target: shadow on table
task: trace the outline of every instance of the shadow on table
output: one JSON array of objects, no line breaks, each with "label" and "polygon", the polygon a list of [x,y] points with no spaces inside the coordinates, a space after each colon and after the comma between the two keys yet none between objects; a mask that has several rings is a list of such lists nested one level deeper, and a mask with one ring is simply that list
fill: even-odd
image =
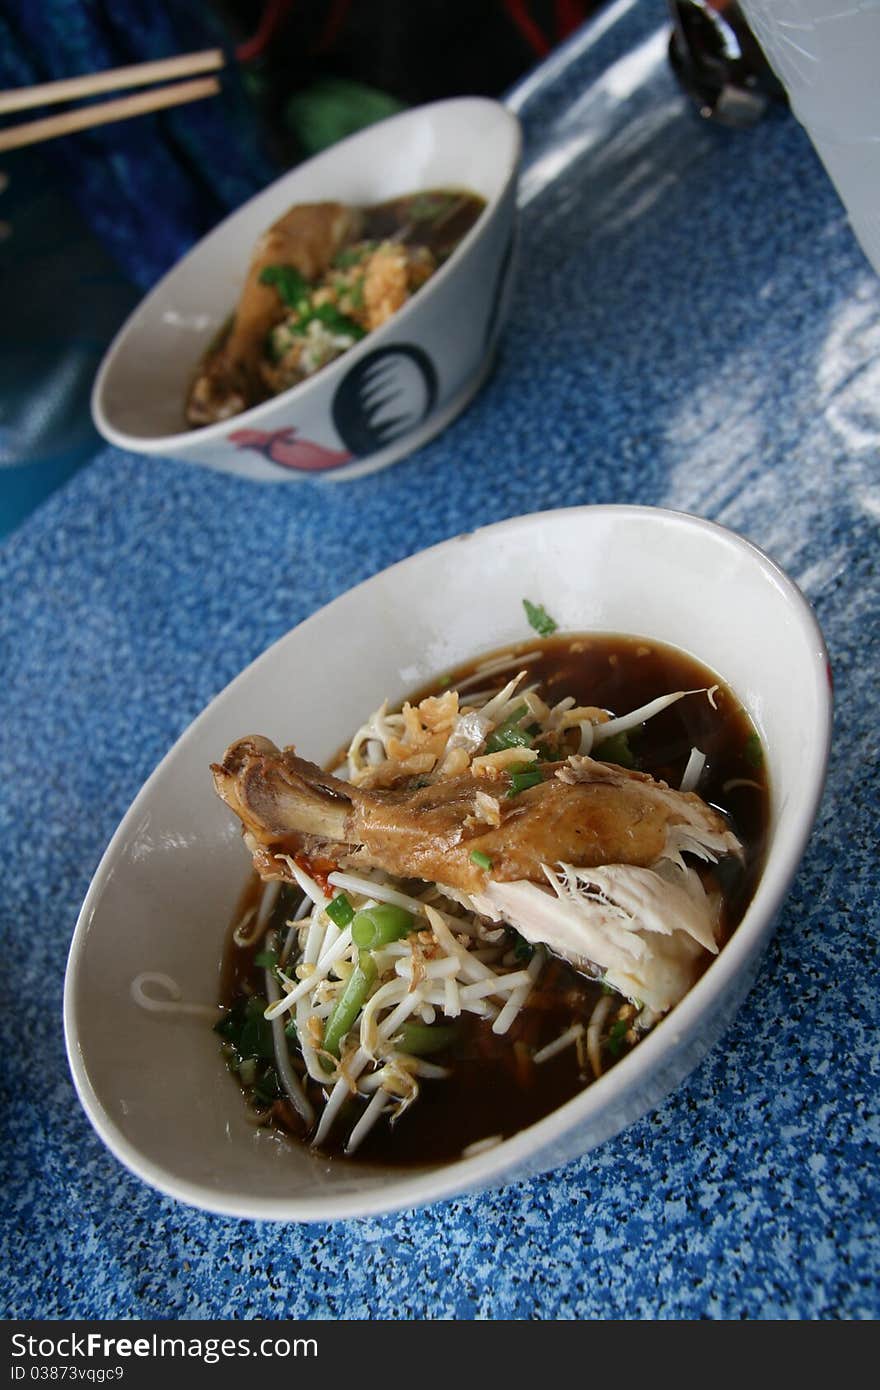
[{"label": "shadow on table", "polygon": [[[680,506],[739,525],[758,522],[771,472],[778,486],[834,492],[841,467],[861,455],[878,417],[870,398],[876,380],[870,367],[880,329],[876,282],[846,224],[846,216],[804,132],[788,112],[776,108],[753,130],[728,130],[699,119],[677,89],[667,61],[668,26],[628,34],[595,31],[594,54],[587,44],[550,90],[525,91],[519,109],[541,108],[528,130],[520,196],[524,209],[520,281],[510,328],[518,398],[540,409],[535,382],[558,376],[566,387],[565,409],[553,421],[557,452],[582,457],[585,499]],[[530,265],[541,271],[541,295],[530,293]],[[529,345],[541,344],[539,372]],[[630,9],[617,27],[637,24]],[[844,410],[856,418],[833,428]]]},{"label": "shadow on table", "polygon": [[3,305],[0,338],[0,536],[8,532],[92,455],[101,441],[91,422],[89,399],[93,377],[110,340],[141,295],[125,278],[51,179],[49,168],[40,156],[27,149],[4,156],[2,170],[8,182],[0,195],[0,291]]}]

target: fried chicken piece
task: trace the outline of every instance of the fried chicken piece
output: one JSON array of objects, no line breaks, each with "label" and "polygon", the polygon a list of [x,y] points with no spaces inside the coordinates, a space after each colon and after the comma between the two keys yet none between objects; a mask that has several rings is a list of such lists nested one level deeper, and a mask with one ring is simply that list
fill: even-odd
[{"label": "fried chicken piece", "polygon": [[[542,765],[544,781],[513,796],[499,795],[499,825],[487,825],[480,813],[480,795],[485,795],[486,782],[469,772],[420,786],[373,789],[352,786],[297,756],[293,747],[280,751],[267,740],[255,737],[238,740],[212,768],[217,792],[240,818],[264,868],[267,852],[319,854],[358,866],[380,868],[395,875],[440,883],[465,893],[479,893],[491,881],[546,883],[544,865],[566,862],[583,868],[611,864],[649,866],[670,849],[710,850],[709,858],[738,850],[738,842],[719,815],[694,794],[677,792],[643,774],[583,757]],[[506,791],[510,781],[505,773],[496,785]]]},{"label": "fried chicken piece", "polygon": [[[740,843],[721,817],[696,794],[678,792],[647,775],[582,756],[540,765],[544,780],[508,798],[510,773],[502,772],[489,783],[471,771],[422,785],[354,786],[260,737],[239,739],[212,768],[217,792],[241,820],[257,872],[268,879],[293,877],[287,857],[299,854],[433,882],[467,910],[514,927],[530,942],[546,946],[585,972],[600,977],[653,1016],[663,1014],[685,995],[721,942],[721,898],[710,876],[704,880],[683,854],[712,863],[727,854],[742,855]],[[486,798],[491,799],[493,815],[486,817]]]},{"label": "fried chicken piece", "polygon": [[230,418],[264,398],[267,392],[259,370],[268,333],[289,311],[274,286],[261,283],[260,272],[272,265],[292,266],[311,282],[325,272],[339,248],[357,235],[363,218],[360,210],[340,204],[329,202],[294,206],[258,239],[229,334],[201,365],[190,392],[186,412],[188,425],[199,426]]}]

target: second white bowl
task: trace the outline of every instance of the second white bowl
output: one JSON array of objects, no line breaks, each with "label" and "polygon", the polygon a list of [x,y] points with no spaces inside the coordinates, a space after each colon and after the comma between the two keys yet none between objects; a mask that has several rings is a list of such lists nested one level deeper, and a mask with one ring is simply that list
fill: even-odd
[{"label": "second white bowl", "polygon": [[[191,726],[140,792],[108,848],[85,900],[72,945],[65,991],[65,1023],[71,1068],[82,1101],[97,1131],[117,1157],[147,1182],[194,1205],[239,1216],[323,1220],[414,1205],[547,1168],[583,1153],[649,1109],[693,1068],[731,1020],[749,985],[810,832],[823,785],[828,749],[831,705],[824,642],[809,607],[795,585],[759,550],[724,528],[683,514],[639,507],[587,507],[518,518],[444,543],[396,565],[342,596],[283,638],[234,681]],[[560,1109],[483,1154],[449,1164],[406,1170],[328,1161],[255,1130],[207,1021],[146,1014],[131,1001],[130,982],[144,970],[170,974],[190,1002],[216,1003],[224,934],[250,866],[236,821],[213,793],[208,767],[234,738],[255,731],[326,761],[385,697],[395,700],[477,653],[526,638],[522,597],[544,605],[564,630],[626,632],[679,646],[716,671],[738,695],[759,732],[767,756],[771,795],[768,857],[752,902],[728,944],[683,1001],[620,1064]]]},{"label": "second white bowl", "polygon": [[[393,462],[433,437],[465,407],[486,377],[510,297],[516,205],[515,195],[521,140],[518,122],[500,103],[480,98],[457,98],[411,110],[366,129],[288,173],[225,220],[173,268],[140,305],[111,344],[95,382],[91,405],[97,429],[114,445],[137,452],[182,458],[255,479],[280,480],[319,474],[337,479],[354,477]],[[183,405],[199,361],[235,306],[257,238],[294,204],[329,200],[364,206],[440,186],[469,189],[488,203],[477,223],[431,280],[393,317],[307,381],[227,421],[187,431]],[[376,399],[390,394],[394,408],[376,415]],[[354,401],[355,428],[346,427]]]}]

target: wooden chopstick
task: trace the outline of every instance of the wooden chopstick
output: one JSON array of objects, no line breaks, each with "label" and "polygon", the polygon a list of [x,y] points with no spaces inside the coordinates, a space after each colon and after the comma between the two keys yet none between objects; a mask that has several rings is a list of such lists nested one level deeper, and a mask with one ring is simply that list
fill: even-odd
[{"label": "wooden chopstick", "polygon": [[186,82],[176,83],[132,96],[95,104],[55,116],[13,126],[0,132],[0,152],[50,140],[82,130],[212,96],[220,92],[220,82],[215,78],[204,78]]},{"label": "wooden chopstick", "polygon": [[7,114],[129,87],[143,86],[217,70],[225,65],[225,55],[221,49],[212,49],[165,59],[137,64],[19,89],[0,91],[0,114]]}]

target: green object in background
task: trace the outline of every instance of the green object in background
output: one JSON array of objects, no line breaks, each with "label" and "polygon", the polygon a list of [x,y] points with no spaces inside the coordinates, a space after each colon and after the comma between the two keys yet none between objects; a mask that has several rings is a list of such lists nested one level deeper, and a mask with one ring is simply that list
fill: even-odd
[{"label": "green object in background", "polygon": [[343,78],[324,78],[290,97],[286,104],[284,116],[286,126],[296,139],[305,157],[316,154],[361,129],[406,109],[404,104],[395,98],[366,85]]}]

